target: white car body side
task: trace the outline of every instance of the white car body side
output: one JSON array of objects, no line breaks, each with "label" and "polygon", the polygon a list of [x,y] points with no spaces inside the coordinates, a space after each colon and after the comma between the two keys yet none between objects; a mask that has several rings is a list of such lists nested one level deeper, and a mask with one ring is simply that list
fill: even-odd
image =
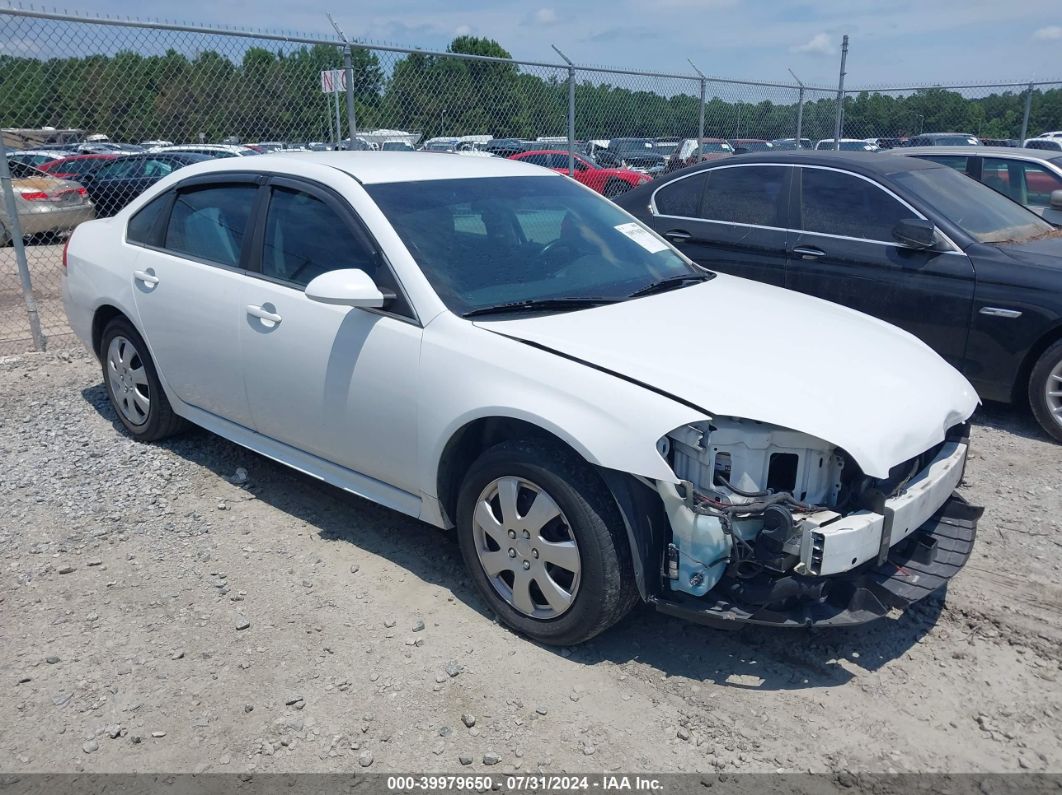
[{"label": "white car body side", "polygon": [[[787,428],[844,449],[870,477],[886,477],[890,468],[940,443],[949,427],[970,417],[978,401],[968,382],[921,342],[897,329],[839,306],[763,285],[720,275],[701,285],[594,309],[508,321],[466,320],[449,312],[363,184],[455,177],[532,176],[542,179],[563,179],[538,167],[492,158],[447,158],[399,153],[258,156],[241,166],[232,159],[194,164],[163,179],[113,218],[81,225],[71,240],[64,297],[72,327],[85,344],[93,345],[93,317],[104,304],[124,314],[143,335],[174,411],[203,427],[320,479],[442,527],[450,523],[439,489],[440,460],[456,432],[479,419],[502,417],[529,423],[563,440],[592,464],[656,482],[664,500],[681,481],[662,455],[669,433],[686,426],[735,417]],[[157,196],[190,177],[243,169],[296,176],[327,187],[353,208],[384,253],[416,314],[411,320],[376,310],[319,304],[297,289],[127,242],[124,231],[131,216]],[[275,335],[256,333],[255,322],[279,328]],[[708,346],[742,355],[707,355]],[[163,297],[165,313],[151,309]]]}]

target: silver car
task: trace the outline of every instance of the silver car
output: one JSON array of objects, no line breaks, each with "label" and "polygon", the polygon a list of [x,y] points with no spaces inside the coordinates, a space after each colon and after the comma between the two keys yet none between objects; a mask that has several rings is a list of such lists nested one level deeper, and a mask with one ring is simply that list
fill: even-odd
[{"label": "silver car", "polygon": [[[9,162],[17,213],[23,235],[27,236],[71,230],[83,221],[92,220],[95,216],[95,209],[84,187],[73,181],[59,179],[26,165],[16,162]],[[0,202],[0,246],[5,246],[11,241],[13,225],[4,202]]]},{"label": "silver car", "polygon": [[919,157],[949,166],[994,189],[1026,207],[1056,226],[1062,226],[1062,152],[1010,147],[989,147],[979,146],[947,146],[903,147],[889,150],[891,154]]}]

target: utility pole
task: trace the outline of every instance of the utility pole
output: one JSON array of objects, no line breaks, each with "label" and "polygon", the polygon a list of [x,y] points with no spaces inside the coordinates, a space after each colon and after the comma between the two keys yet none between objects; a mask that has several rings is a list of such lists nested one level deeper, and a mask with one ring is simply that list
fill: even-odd
[{"label": "utility pole", "polygon": [[568,142],[568,168],[569,176],[574,178],[575,168],[574,152],[575,144],[575,83],[576,79],[574,63],[554,45],[550,45],[568,65],[568,82],[569,86],[567,130]]},{"label": "utility pole", "polygon": [[699,106],[699,119],[697,145],[697,162],[701,162],[703,158],[703,147],[705,116],[706,92],[706,77],[697,66],[693,63],[691,59],[688,60],[691,66],[699,76],[700,89]]},{"label": "utility pole", "polygon": [[787,69],[799,86],[799,92],[795,139],[796,149],[802,149],[801,139],[802,135],[802,120],[805,90],[805,86],[801,80],[797,77],[791,68],[787,67]]},{"label": "utility pole", "polygon": [[846,61],[848,50],[848,36],[846,33],[843,37],[837,98],[837,105],[835,129],[834,142],[834,149],[839,151],[843,124],[844,100],[844,81],[846,73]]}]

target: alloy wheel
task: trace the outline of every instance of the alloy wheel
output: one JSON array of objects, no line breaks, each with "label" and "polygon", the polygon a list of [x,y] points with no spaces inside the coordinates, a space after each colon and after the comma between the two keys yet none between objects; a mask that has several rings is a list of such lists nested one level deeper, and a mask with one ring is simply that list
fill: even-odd
[{"label": "alloy wheel", "polygon": [[496,592],[514,609],[527,616],[539,619],[552,619],[563,615],[573,604],[580,584],[581,558],[574,533],[562,510],[543,488],[524,478],[506,476],[490,481],[478,497],[473,515],[473,535],[479,562]]},{"label": "alloy wheel", "polygon": [[1062,361],[1059,361],[1047,377],[1045,387],[1045,397],[1048,410],[1052,418],[1060,425],[1062,425]]}]

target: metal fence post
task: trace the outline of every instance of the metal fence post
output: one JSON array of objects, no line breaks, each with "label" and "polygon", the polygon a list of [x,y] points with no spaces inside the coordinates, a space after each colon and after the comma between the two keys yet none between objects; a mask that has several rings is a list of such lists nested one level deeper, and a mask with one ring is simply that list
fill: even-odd
[{"label": "metal fence post", "polygon": [[848,36],[846,33],[843,37],[838,89],[837,96],[837,105],[835,129],[833,147],[836,151],[840,149],[840,141],[843,125],[844,86],[845,70],[848,47]]},{"label": "metal fence post", "polygon": [[798,103],[795,140],[795,149],[802,149],[801,141],[802,133],[802,120],[805,91],[805,86],[801,80],[796,76],[792,69],[787,67],[787,69],[797,83],[799,87]]},{"label": "metal fence post", "polygon": [[687,59],[691,66],[697,73],[699,77],[700,90],[699,95],[699,116],[697,146],[697,162],[701,162],[703,158],[704,129],[706,104],[706,77],[694,63],[691,59]]},{"label": "metal fence post", "polygon": [[575,102],[576,72],[574,64],[569,58],[554,45],[550,46],[563,58],[568,65],[568,107],[567,130],[568,152],[568,175],[574,178],[575,168],[574,152],[575,148]]},{"label": "metal fence post", "polygon": [[1024,107],[1023,119],[1020,138],[1021,138],[1020,145],[1024,146],[1024,143],[1028,136],[1028,130],[1031,112],[1032,98],[1034,87],[1033,83],[1030,82],[1027,88]]},{"label": "metal fence post", "polygon": [[27,261],[21,224],[18,216],[7,156],[7,151],[2,132],[0,132],[0,179],[7,218],[8,232],[11,236],[31,333],[35,349],[41,351],[45,349],[45,339],[41,328],[38,310],[32,287],[32,283]]},{"label": "metal fence post", "polygon": [[344,50],[344,61],[346,92],[346,109],[347,113],[348,129],[352,148],[357,129],[353,84],[352,49],[349,43]]}]

